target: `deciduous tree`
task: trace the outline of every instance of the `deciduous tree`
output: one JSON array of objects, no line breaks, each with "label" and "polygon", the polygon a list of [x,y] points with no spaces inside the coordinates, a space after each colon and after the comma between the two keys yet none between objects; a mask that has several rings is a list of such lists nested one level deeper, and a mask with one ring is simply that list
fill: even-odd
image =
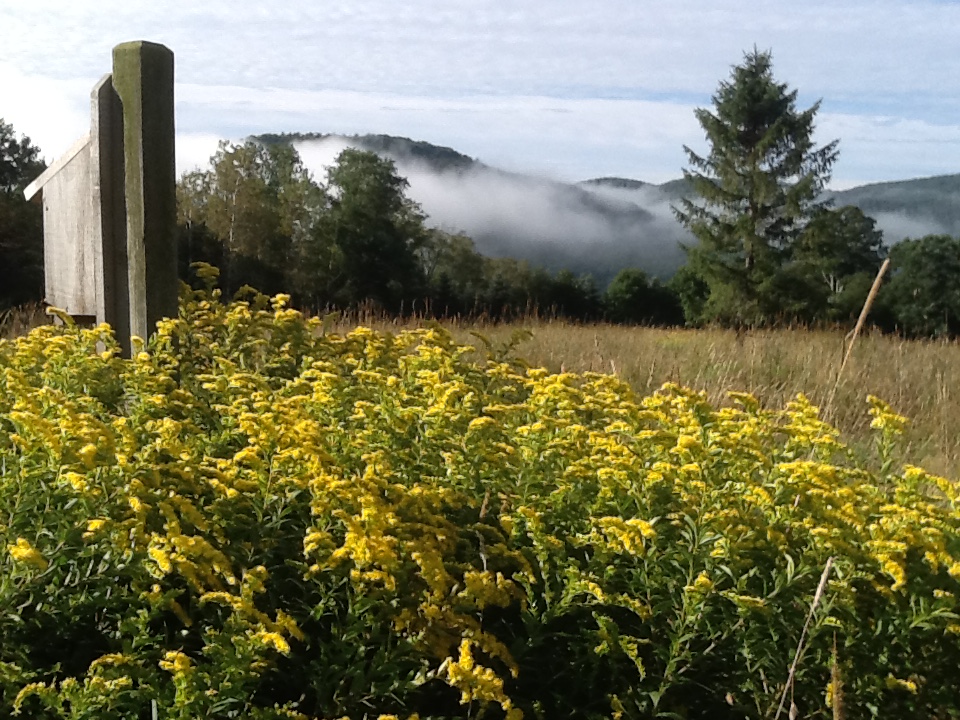
[{"label": "deciduous tree", "polygon": [[22,190],[46,168],[39,150],[26,136],[18,136],[11,125],[0,118],[0,306],[10,306],[43,299],[43,255],[42,212],[40,206],[25,201]]},{"label": "deciduous tree", "polygon": [[892,276],[880,295],[881,306],[897,330],[911,336],[955,336],[960,334],[960,239],[944,235],[932,235],[914,240],[904,240],[891,248]]},{"label": "deciduous tree", "polygon": [[323,237],[338,251],[343,267],[343,281],[340,287],[340,302],[344,304],[372,301],[387,309],[396,310],[404,300],[421,298],[424,284],[417,252],[425,240],[424,216],[418,205],[406,197],[407,180],[398,175],[394,163],[371,152],[349,148],[340,153],[327,175],[327,189],[330,195],[330,207],[323,216],[319,227]]}]

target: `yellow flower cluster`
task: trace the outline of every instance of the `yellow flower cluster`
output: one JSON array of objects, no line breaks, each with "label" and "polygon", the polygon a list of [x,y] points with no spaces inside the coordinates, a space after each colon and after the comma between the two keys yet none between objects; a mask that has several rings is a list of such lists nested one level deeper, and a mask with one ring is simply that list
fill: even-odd
[{"label": "yellow flower cluster", "polygon": [[450,684],[461,691],[461,704],[470,704],[476,701],[483,703],[498,703],[505,711],[507,720],[522,720],[524,714],[519,709],[512,707],[512,702],[503,692],[503,680],[491,669],[477,665],[473,657],[471,640],[465,639],[460,643],[459,656],[456,661],[447,660],[442,668]]},{"label": "yellow flower cluster", "polygon": [[18,562],[35,567],[43,571],[48,567],[48,562],[39,551],[32,546],[25,538],[18,538],[15,544],[9,545],[7,549],[10,555]]},{"label": "yellow flower cluster", "polygon": [[[11,561],[8,607],[24,603],[41,571],[57,594],[43,601],[64,614],[83,601],[113,608],[121,595],[129,610],[101,639],[112,650],[78,671],[69,692],[91,687],[140,713],[149,687],[170,717],[213,716],[232,703],[262,717],[416,717],[405,703],[431,680],[456,688],[464,705],[514,720],[541,712],[521,680],[545,659],[526,647],[555,648],[530,628],[555,628],[606,685],[593,693],[618,717],[683,714],[689,688],[706,686],[696,663],[722,654],[738,688],[762,687],[788,664],[826,560],[833,559],[809,657],[825,666],[824,628],[837,632],[864,658],[881,642],[920,653],[894,668],[862,667],[864,687],[891,699],[928,693],[927,649],[950,655],[960,629],[954,608],[960,592],[960,520],[957,485],[913,467],[864,467],[804,396],[776,411],[739,392],[718,409],[697,392],[674,384],[642,399],[616,376],[550,372],[496,359],[476,361],[476,352],[437,328],[387,335],[363,328],[338,336],[289,309],[287,296],[219,304],[217,293],[188,292],[180,317],[161,322],[157,336],[122,361],[106,328],[41,328],[15,342],[0,341],[0,420],[9,431],[0,438],[2,543]],[[33,696],[56,708],[58,685],[31,681],[63,676],[48,667],[22,671],[18,694],[0,701],[20,708]],[[887,444],[894,441],[906,422],[879,400],[870,399],[874,427]],[[283,673],[311,687],[253,709]],[[557,682],[556,693],[581,678],[578,672]],[[386,681],[375,661],[395,670],[397,677]]]}]

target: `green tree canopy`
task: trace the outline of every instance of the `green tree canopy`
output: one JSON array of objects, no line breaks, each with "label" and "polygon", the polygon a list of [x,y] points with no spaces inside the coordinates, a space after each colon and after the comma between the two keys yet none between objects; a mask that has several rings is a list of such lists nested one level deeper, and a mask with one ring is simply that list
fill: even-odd
[{"label": "green tree canopy", "polygon": [[886,252],[882,232],[876,226],[875,220],[853,205],[834,209],[825,207],[815,214],[810,223],[793,248],[793,276],[797,279],[796,286],[805,292],[805,297],[799,299],[811,320],[849,321],[855,319],[859,313]]},{"label": "green tree canopy", "polygon": [[28,137],[22,135],[18,137],[11,125],[0,118],[0,191],[7,192],[21,191],[47,167],[40,156],[40,149],[34,146]]},{"label": "green tree canopy", "polygon": [[955,336],[960,334],[960,239],[944,235],[931,235],[919,239],[902,241],[891,248],[890,255],[892,268],[890,280],[881,292],[880,301],[882,309],[897,330],[911,336]]},{"label": "green tree canopy", "polygon": [[699,243],[687,249],[690,262],[709,288],[703,319],[752,324],[766,320],[779,311],[774,278],[789,257],[793,245],[824,204],[819,200],[837,155],[837,141],[818,148],[813,142],[814,120],[820,102],[803,111],[796,109],[797,92],[773,78],[771,53],[752,50],[733,71],[729,80],[721,82],[713,98],[714,110],[698,109],[696,115],[711,149],[703,156],[684,146],[691,167],[683,172],[696,197],[683,199],[675,210],[678,220],[692,232]]},{"label": "green tree canopy", "polygon": [[179,216],[185,235],[182,255],[190,261],[202,260],[220,265],[224,287],[231,292],[246,283],[273,292],[296,290],[289,283],[304,266],[301,262],[310,244],[310,233],[326,203],[322,190],[314,183],[293,147],[288,145],[265,145],[250,141],[237,145],[222,142],[208,170],[189,173],[183,176],[178,185]]},{"label": "green tree canopy", "polygon": [[320,221],[319,229],[326,241],[338,252],[343,269],[343,279],[338,298],[342,304],[372,301],[387,309],[396,310],[403,301],[421,297],[424,281],[419,260],[419,250],[426,240],[425,217],[417,204],[405,197],[408,181],[398,175],[394,162],[371,152],[349,148],[342,151],[326,176],[331,205]]},{"label": "green tree canopy", "polygon": [[683,314],[677,294],[670,288],[664,285],[656,278],[651,279],[639,268],[625,268],[616,275],[607,287],[604,297],[605,316],[607,320],[616,323],[652,325],[678,325],[683,323]]},{"label": "green tree canopy", "polygon": [[0,118],[0,307],[41,300],[43,296],[43,253],[42,212],[40,206],[25,201],[22,190],[47,167],[40,156],[40,150],[25,136],[18,136],[11,125]]}]

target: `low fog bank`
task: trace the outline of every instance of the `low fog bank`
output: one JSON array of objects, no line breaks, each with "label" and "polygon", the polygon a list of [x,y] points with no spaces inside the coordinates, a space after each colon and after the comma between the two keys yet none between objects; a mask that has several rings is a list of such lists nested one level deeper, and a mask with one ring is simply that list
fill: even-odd
[{"label": "low fog bank", "polygon": [[[682,181],[656,185],[610,178],[574,184],[494,169],[448,149],[434,148],[448,154],[429,161],[404,150],[419,144],[395,138],[380,139],[381,146],[364,145],[364,138],[331,137],[297,142],[296,147],[306,165],[320,182],[326,179],[326,170],[346,147],[373,150],[394,160],[399,173],[411,183],[407,195],[421,206],[432,226],[472,237],[479,252],[492,257],[514,257],[554,271],[563,269],[592,274],[602,286],[624,267],[638,267],[666,281],[683,264],[685,256],[679,243],[693,243],[693,238],[676,220],[670,207],[684,191]],[[930,234],[960,235],[960,175],[854,188],[828,194],[837,207],[853,203],[875,219],[888,245]]]},{"label": "low fog bank", "polygon": [[[602,285],[625,267],[638,267],[663,279],[670,277],[685,259],[678,242],[690,238],[671,216],[668,203],[654,193],[632,194],[501,171],[475,162],[464,167],[439,169],[432,164],[404,153],[391,152],[387,154],[396,164],[399,174],[410,182],[408,196],[421,205],[430,225],[452,232],[464,232],[474,240],[480,253],[493,257],[514,257],[551,270],[569,269],[577,273],[591,273]],[[332,137],[323,140],[297,142],[296,147],[304,162],[318,180],[325,181],[326,169],[347,146],[368,149],[352,138]]]},{"label": "low fog bank", "polygon": [[889,246],[908,238],[915,239],[923,237],[927,235],[956,234],[956,229],[952,230],[943,224],[929,219],[912,216],[906,213],[880,212],[870,213],[866,213],[875,220],[878,228],[883,231],[885,243]]}]

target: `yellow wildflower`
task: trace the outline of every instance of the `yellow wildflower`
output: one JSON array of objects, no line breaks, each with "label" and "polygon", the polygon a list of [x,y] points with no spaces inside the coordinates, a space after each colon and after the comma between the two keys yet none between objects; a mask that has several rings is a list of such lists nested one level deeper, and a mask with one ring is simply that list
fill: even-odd
[{"label": "yellow wildflower", "polygon": [[871,428],[878,429],[884,432],[888,432],[892,434],[901,434],[907,423],[906,418],[895,413],[887,403],[870,394],[867,399],[871,407],[869,413],[873,419],[871,423]]},{"label": "yellow wildflower", "polygon": [[48,562],[39,551],[34,548],[25,538],[18,538],[15,544],[9,545],[7,549],[10,554],[16,561],[24,564],[33,566],[43,571],[48,567]]},{"label": "yellow wildflower", "polygon": [[912,694],[916,694],[918,690],[916,683],[911,680],[905,680],[897,678],[891,674],[888,675],[885,681],[887,689],[892,689],[903,690]]},{"label": "yellow wildflower", "polygon": [[126,664],[131,662],[131,659],[127,656],[121,653],[112,653],[101,656],[92,662],[91,663],[88,671],[92,671],[98,668],[108,666],[116,666]]},{"label": "yellow wildflower", "polygon": [[89,539],[93,537],[106,526],[108,521],[105,519],[97,518],[88,521],[86,529],[82,536],[83,539]]},{"label": "yellow wildflower", "polygon": [[273,632],[261,632],[256,634],[256,638],[268,646],[272,647],[284,655],[288,655],[290,652],[290,647],[288,643],[279,633]]},{"label": "yellow wildflower", "polygon": [[705,594],[711,591],[714,587],[714,583],[706,572],[701,572],[694,581],[693,583],[685,588],[687,592],[695,594]]},{"label": "yellow wildflower", "polygon": [[90,469],[94,467],[98,450],[97,446],[91,443],[86,445],[80,449],[78,453],[85,468]]},{"label": "yellow wildflower", "polygon": [[189,657],[179,651],[169,651],[165,653],[164,659],[159,662],[159,667],[172,673],[176,676],[182,676],[187,674],[192,671],[193,667],[192,662]]},{"label": "yellow wildflower", "polygon": [[472,642],[467,639],[462,639],[460,647],[460,657],[454,662],[450,657],[445,663],[444,669],[448,683],[461,691],[461,704],[468,704],[475,700],[490,702],[497,702],[505,710],[509,711],[512,707],[512,703],[503,692],[503,681],[492,669],[476,665],[472,652]]}]

